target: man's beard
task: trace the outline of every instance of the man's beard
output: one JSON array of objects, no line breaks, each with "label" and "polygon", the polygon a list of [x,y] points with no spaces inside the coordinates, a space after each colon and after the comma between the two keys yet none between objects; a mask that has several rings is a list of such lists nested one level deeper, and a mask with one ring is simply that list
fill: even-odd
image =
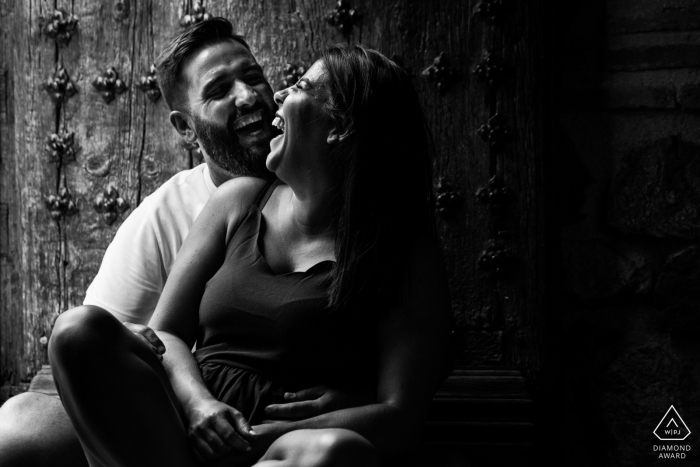
[{"label": "man's beard", "polygon": [[250,176],[268,178],[272,175],[265,167],[265,160],[270,151],[269,142],[254,145],[248,148],[243,147],[234,131],[204,120],[193,114],[194,128],[201,146],[214,163],[234,176]]}]

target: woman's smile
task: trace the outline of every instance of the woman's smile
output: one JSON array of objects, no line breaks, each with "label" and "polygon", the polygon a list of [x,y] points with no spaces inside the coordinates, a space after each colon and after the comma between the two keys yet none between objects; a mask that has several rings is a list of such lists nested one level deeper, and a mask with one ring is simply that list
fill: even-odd
[{"label": "woman's smile", "polygon": [[272,125],[276,127],[284,134],[285,126],[284,120],[281,117],[281,116],[276,115],[275,119],[273,120]]}]

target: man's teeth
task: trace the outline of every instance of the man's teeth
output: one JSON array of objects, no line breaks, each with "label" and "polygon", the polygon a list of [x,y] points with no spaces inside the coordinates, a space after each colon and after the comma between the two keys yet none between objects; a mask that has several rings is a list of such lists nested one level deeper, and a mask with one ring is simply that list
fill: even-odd
[{"label": "man's teeth", "polygon": [[233,125],[233,130],[236,131],[246,126],[259,121],[263,119],[263,113],[261,109],[257,111],[239,118]]},{"label": "man's teeth", "polygon": [[275,118],[272,123],[272,125],[276,127],[281,131],[284,133],[285,125],[284,120],[279,117],[275,117]]}]

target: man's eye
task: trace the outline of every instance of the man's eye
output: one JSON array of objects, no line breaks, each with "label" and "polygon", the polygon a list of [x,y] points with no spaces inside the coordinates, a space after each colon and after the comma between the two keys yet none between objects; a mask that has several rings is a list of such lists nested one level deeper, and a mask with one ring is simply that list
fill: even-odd
[{"label": "man's eye", "polygon": [[265,81],[263,76],[259,75],[253,75],[248,77],[247,77],[245,81],[249,84],[255,85],[263,83]]},{"label": "man's eye", "polygon": [[226,91],[223,87],[218,89],[213,90],[207,94],[207,98],[212,99],[220,98],[226,95]]}]

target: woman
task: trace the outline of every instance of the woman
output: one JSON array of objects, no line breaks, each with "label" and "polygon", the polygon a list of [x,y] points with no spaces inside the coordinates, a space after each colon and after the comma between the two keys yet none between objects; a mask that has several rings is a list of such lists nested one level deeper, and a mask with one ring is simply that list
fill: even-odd
[{"label": "woman", "polygon": [[[428,132],[409,75],[379,53],[356,46],[331,46],[297,84],[274,95],[280,108],[274,123],[283,133],[271,141],[267,166],[281,182],[239,177],[219,187],[202,212],[181,249],[150,324],[168,348],[161,363],[139,339],[115,339],[124,347],[99,349],[108,363],[105,371],[128,376],[127,383],[113,377],[113,384],[123,384],[123,397],[95,404],[84,388],[71,387],[71,377],[58,378],[67,411],[82,422],[76,428],[91,465],[195,465],[187,438],[199,461],[218,461],[217,465],[300,465],[378,465],[379,459],[403,454],[415,444],[441,373],[451,321],[446,282],[436,241],[431,202],[431,165]],[[376,402],[295,422],[269,423],[262,407],[283,401],[285,392],[322,383],[350,391],[373,390]],[[50,345],[51,358],[60,365],[79,347],[70,336],[71,316],[63,317],[58,323]],[[95,320],[102,336],[124,333],[122,326],[104,314],[95,313],[84,319]],[[190,350],[196,341],[199,349],[193,355]],[[113,423],[104,423],[105,410]],[[89,408],[101,407],[94,417]]]}]

